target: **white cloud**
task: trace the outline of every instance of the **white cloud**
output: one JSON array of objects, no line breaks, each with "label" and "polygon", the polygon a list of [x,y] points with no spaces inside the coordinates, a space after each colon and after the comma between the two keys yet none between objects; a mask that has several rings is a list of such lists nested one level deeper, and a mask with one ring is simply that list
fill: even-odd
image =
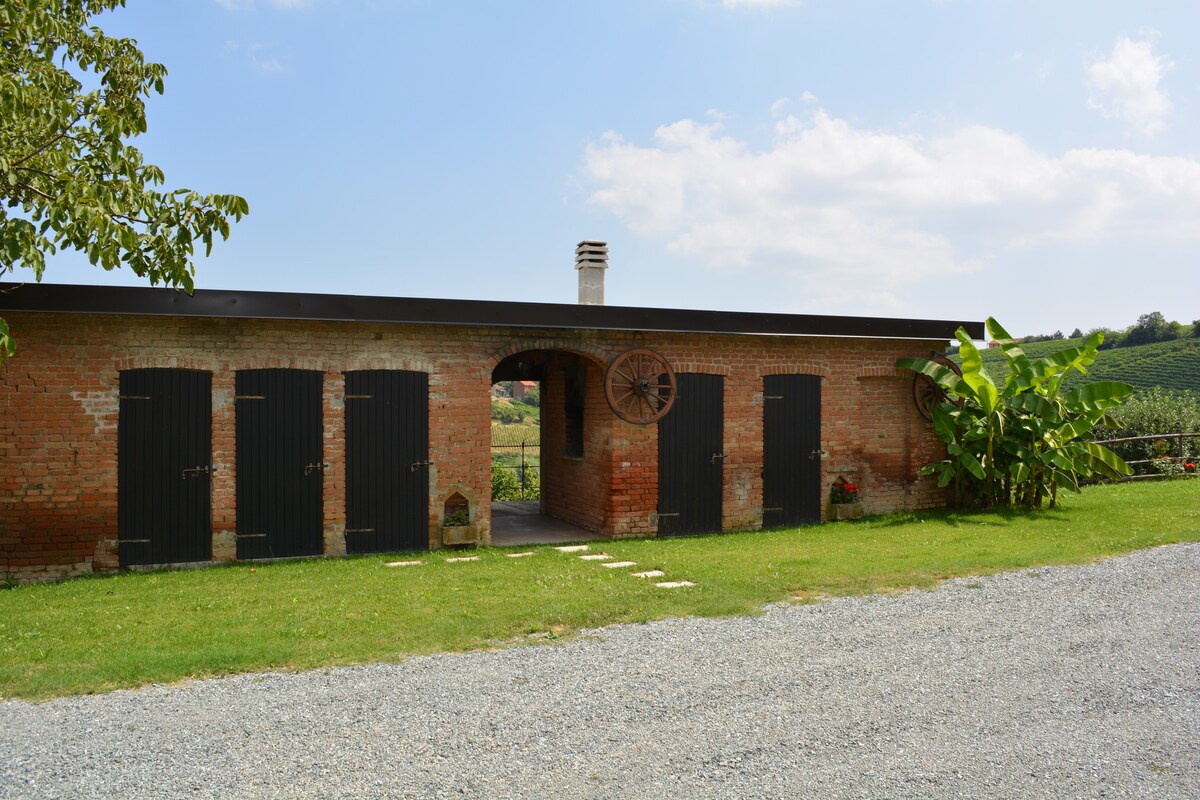
[{"label": "white cloud", "polygon": [[1158,86],[1165,74],[1175,65],[1167,56],[1155,56],[1154,34],[1142,41],[1134,41],[1124,36],[1118,38],[1108,59],[1094,62],[1088,68],[1089,105],[1108,117],[1121,120],[1143,134],[1153,135],[1166,129],[1165,119],[1172,106],[1169,95]]},{"label": "white cloud", "polygon": [[274,57],[270,57],[264,60],[259,60],[255,57],[254,62],[261,71],[269,73],[281,73],[285,70],[280,62]]},{"label": "white cloud", "polygon": [[[834,304],[871,291],[877,305],[896,305],[898,293],[917,282],[972,272],[989,265],[994,251],[1057,242],[1095,242],[1118,236],[1180,237],[1200,241],[1200,160],[1140,155],[1126,150],[1080,149],[1056,157],[1037,151],[1016,134],[980,125],[966,125],[939,137],[926,139],[856,128],[819,108],[804,120],[791,115],[776,123],[776,138],[767,150],[755,151],[716,124],[682,120],[659,128],[648,146],[637,145],[612,132],[586,149],[582,175],[595,186],[590,202],[615,214],[637,235],[662,240],[668,251],[697,258],[716,269],[776,274],[799,284],[809,294]],[[829,281],[831,273],[846,280]]]}]

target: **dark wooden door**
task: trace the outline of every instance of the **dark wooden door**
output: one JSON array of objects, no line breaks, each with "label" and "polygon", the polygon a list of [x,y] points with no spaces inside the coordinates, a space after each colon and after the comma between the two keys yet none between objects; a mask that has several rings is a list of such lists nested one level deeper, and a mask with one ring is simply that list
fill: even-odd
[{"label": "dark wooden door", "polygon": [[211,560],[211,374],[193,370],[153,368],[122,371],[120,375],[120,404],[118,434],[118,526],[119,556],[121,565],[185,563]]},{"label": "dark wooden door", "polygon": [[678,385],[677,399],[672,409],[659,423],[659,536],[667,536],[706,533],[720,530],[722,522],[723,464],[723,378],[715,375],[681,373],[677,375]]},{"label": "dark wooden door", "polygon": [[345,389],[347,493],[346,498],[346,545],[348,553],[362,553],[428,549],[428,378],[425,373],[393,370],[347,371]]},{"label": "dark wooden door", "polygon": [[323,551],[322,372],[287,369],[240,370],[236,375],[237,523],[237,555],[239,559],[316,555]]},{"label": "dark wooden door", "polygon": [[773,375],[764,378],[763,526],[768,527],[814,523],[820,520],[822,478],[820,453],[821,417],[821,386],[819,377],[811,375]]}]

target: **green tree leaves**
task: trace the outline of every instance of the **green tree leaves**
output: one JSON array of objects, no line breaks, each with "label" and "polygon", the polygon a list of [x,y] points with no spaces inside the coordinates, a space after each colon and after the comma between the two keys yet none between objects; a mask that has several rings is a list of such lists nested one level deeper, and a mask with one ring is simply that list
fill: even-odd
[{"label": "green tree leaves", "polygon": [[[94,15],[124,5],[124,0],[9,0],[0,7],[0,275],[25,266],[40,280],[47,256],[65,248],[85,252],[91,263],[107,270],[125,267],[155,283],[192,291],[194,243],[199,240],[209,254],[215,234],[227,239],[230,219],[239,220],[249,211],[245,199],[234,195],[202,194],[186,189],[160,191],[165,176],[157,166],[144,163],[141,153],[126,141],[147,130],[143,97],[162,92],[166,67],[146,61],[134,40],[109,37],[89,22]],[[0,358],[11,348],[6,332],[0,335]]]},{"label": "green tree leaves", "polygon": [[1091,441],[1094,426],[1114,423],[1109,412],[1133,391],[1128,384],[1109,381],[1088,384],[1061,395],[1062,381],[1071,370],[1085,373],[1096,358],[1103,336],[1097,333],[1081,346],[1070,347],[1039,359],[1030,359],[999,323],[989,317],[986,326],[1003,353],[1009,372],[1001,389],[985,369],[980,352],[962,328],[957,332],[962,360],[962,378],[945,367],[925,359],[910,358],[897,360],[897,366],[914,370],[930,378],[946,392],[947,400],[932,408],[933,427],[946,446],[947,459],[923,467],[922,474],[938,476],[939,487],[953,486],[955,504],[1040,506],[1047,497],[1053,507],[1059,486],[1077,492],[1079,479],[1095,475],[1115,479],[1131,474],[1131,469],[1115,454]]}]

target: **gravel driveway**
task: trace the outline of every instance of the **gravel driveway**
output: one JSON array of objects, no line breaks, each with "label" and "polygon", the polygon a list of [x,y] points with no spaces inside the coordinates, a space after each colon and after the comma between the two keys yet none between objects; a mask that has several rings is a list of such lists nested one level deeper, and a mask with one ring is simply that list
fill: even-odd
[{"label": "gravel driveway", "polygon": [[1163,547],[1085,567],[1051,568],[952,582],[935,591],[835,600],[815,605],[771,608],[759,618],[677,620],[600,629],[563,645],[411,659],[407,663],[291,674],[261,674],[36,703],[0,702],[0,797],[234,798],[249,797],[821,798],[1200,797],[1200,543]]}]

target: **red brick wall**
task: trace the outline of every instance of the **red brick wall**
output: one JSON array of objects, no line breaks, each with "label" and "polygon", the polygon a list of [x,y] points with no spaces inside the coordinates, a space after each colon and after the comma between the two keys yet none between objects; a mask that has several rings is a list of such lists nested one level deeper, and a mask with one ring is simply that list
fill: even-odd
[{"label": "red brick wall", "polygon": [[[555,351],[543,390],[543,483],[548,511],[591,530],[617,536],[654,534],[657,499],[657,428],[627,425],[610,414],[602,394],[603,364],[634,342],[631,334],[615,333],[251,320],[8,313],[20,350],[0,368],[0,570],[24,578],[53,578],[116,567],[117,508],[116,445],[119,370],[150,367],[206,369],[213,373],[213,556],[217,561],[233,558],[235,521],[234,371],[281,366],[324,371],[325,552],[343,552],[345,473],[343,413],[344,369],[406,369],[428,372],[430,387],[430,543],[436,545],[444,500],[456,491],[470,499],[472,519],[488,537],[490,528],[490,393],[492,368],[507,355],[528,350]],[[930,342],[717,335],[651,334],[638,337],[638,344],[658,349],[678,370],[725,376],[725,444],[724,527],[751,528],[761,525],[762,377],[774,373],[804,373],[822,376],[822,447],[827,450],[825,492],[840,470],[856,470],[867,509],[881,511],[939,505],[944,499],[928,479],[914,480],[915,469],[937,454],[937,440],[912,407],[909,376],[891,366],[898,356],[929,352]],[[586,363],[585,446],[583,459],[562,459],[561,422],[561,372],[553,366],[574,359]]]}]

